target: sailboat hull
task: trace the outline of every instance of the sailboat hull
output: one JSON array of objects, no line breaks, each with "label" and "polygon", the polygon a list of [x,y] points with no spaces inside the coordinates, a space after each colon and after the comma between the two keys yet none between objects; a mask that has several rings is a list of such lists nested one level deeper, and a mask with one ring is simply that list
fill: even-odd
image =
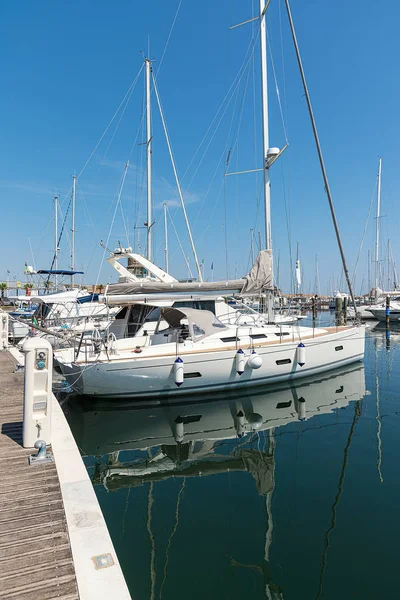
[{"label": "sailboat hull", "polygon": [[132,357],[87,363],[60,363],[61,370],[74,391],[80,394],[106,398],[161,398],[237,389],[295,379],[316,374],[361,360],[364,356],[365,326],[328,328],[322,336],[303,338],[305,349],[305,358],[303,366],[297,360],[299,339],[288,342],[279,341],[262,346],[257,346],[256,350],[262,361],[260,368],[251,368],[249,361],[252,352],[251,348],[244,349],[245,366],[243,374],[239,375],[236,370],[236,348],[196,351],[194,346],[187,348],[182,344],[178,351],[184,366],[184,385],[176,386],[174,375],[174,364],[177,354],[168,353],[145,357],[139,354],[133,360]]}]

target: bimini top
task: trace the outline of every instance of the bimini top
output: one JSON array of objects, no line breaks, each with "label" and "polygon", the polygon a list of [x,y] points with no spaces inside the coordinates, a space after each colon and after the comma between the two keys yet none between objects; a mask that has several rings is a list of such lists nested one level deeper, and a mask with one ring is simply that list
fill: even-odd
[{"label": "bimini top", "polygon": [[44,275],[53,275],[70,276],[78,274],[84,274],[84,272],[71,270],[45,270],[41,269],[36,272],[37,274]]},{"label": "bimini top", "polygon": [[186,320],[188,324],[189,329],[192,339],[198,338],[197,339],[227,330],[229,328],[222,324],[216,316],[211,311],[188,308],[184,307],[180,308],[165,307],[161,309],[161,318],[165,320],[171,328],[177,329],[183,326],[182,320]]}]

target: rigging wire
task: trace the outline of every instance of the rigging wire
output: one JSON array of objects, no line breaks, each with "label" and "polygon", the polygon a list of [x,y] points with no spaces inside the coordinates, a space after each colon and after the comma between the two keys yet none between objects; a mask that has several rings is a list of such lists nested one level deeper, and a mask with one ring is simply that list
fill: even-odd
[{"label": "rigging wire", "polygon": [[304,90],[315,141],[326,193],[330,210],[343,267],[344,272],[349,291],[356,316],[357,316],[357,308],[348,270],[340,235],[339,229],[332,198],[324,162],[320,143],[310,97],[304,71],[296,34],[290,8],[289,0],[285,0],[286,7],[291,31],[296,54]]},{"label": "rigging wire", "polygon": [[182,0],[180,0],[169,32],[160,61],[157,71],[155,75],[155,79],[157,80],[158,75],[165,56],[172,34],[181,6],[182,2]]},{"label": "rigging wire", "polygon": [[119,128],[121,122],[123,118],[130,101],[134,90],[134,87],[132,87],[129,96],[126,101],[123,109],[118,120],[115,128],[110,140],[103,157],[101,160],[97,173],[98,175],[104,162],[108,154],[110,148],[114,140],[116,134]]},{"label": "rigging wire", "polygon": [[121,179],[118,192],[114,211],[107,238],[104,248],[101,262],[99,267],[98,274],[96,280],[95,286],[99,285],[98,284],[102,268],[104,263],[105,257],[111,234],[114,224],[119,205],[120,205],[121,196],[125,182],[127,171],[127,166],[125,166],[124,172]]},{"label": "rigging wire", "polygon": [[182,209],[187,230],[191,245],[198,276],[199,281],[202,282],[202,273],[200,268],[194,243],[187,215],[182,193],[180,182],[178,176],[173,153],[171,144],[165,119],[158,90],[158,87],[153,76],[154,89],[158,105],[166,139],[176,183]]},{"label": "rigging wire", "polygon": [[172,227],[177,239],[185,261],[188,269],[189,275],[193,279],[193,275],[191,270],[189,261],[187,258],[178,235],[172,218],[169,211],[168,206],[167,207],[167,215],[169,216]]},{"label": "rigging wire", "polygon": [[111,119],[106,127],[88,158],[84,164],[81,170],[77,176],[77,180],[82,175],[86,168],[96,151],[98,147],[104,138],[110,127],[114,121],[117,115],[124,103],[126,99],[136,86],[137,82],[144,67],[144,63],[143,63],[134,79],[130,85],[126,93]]},{"label": "rigging wire", "polygon": [[[219,107],[215,115],[205,133],[197,149],[183,175],[182,180],[184,180],[204,143],[211,129],[213,129],[213,135],[200,160],[198,161],[196,170],[188,186],[189,189],[194,177],[203,161],[208,148],[218,129],[222,119],[239,85],[255,47],[259,34],[259,27],[255,36],[251,38],[242,63]],[[217,120],[219,115],[223,109],[223,114],[215,128],[214,125]],[[250,51],[250,57],[247,56]]]},{"label": "rigging wire", "polygon": [[352,279],[352,285],[356,284],[355,283],[356,275],[359,261],[367,229],[372,208],[375,197],[377,186],[377,182],[376,180],[370,203],[366,222],[365,223],[364,229],[359,249],[354,269],[354,271]]}]

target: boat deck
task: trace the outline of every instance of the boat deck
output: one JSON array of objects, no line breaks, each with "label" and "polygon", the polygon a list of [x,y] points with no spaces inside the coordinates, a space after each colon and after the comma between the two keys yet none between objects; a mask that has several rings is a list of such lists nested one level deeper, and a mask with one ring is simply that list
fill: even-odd
[{"label": "boat deck", "polygon": [[[334,326],[314,328],[310,327],[304,328],[300,335],[294,328],[292,334],[285,337],[275,337],[266,341],[254,340],[248,343],[241,342],[240,346],[243,350],[250,349],[259,349],[274,346],[279,346],[286,343],[293,343],[301,341],[307,341],[318,338],[351,331],[355,329],[355,325],[343,325],[339,326]],[[163,349],[163,344],[152,346],[147,346],[145,353],[132,354],[136,351],[135,337],[131,337],[132,345],[119,350],[118,355],[113,355],[112,362],[115,363],[135,357],[136,360],[154,358],[162,358],[170,356],[170,353],[159,351]],[[238,345],[236,342],[222,346],[204,346],[200,348],[201,354],[230,351],[237,351]],[[107,353],[104,358],[100,358],[99,355],[89,356],[85,355],[80,358],[75,359],[73,362],[78,365],[89,363],[107,363],[111,361]],[[199,348],[181,348],[179,350],[179,354],[183,356],[199,353]]]},{"label": "boat deck", "polygon": [[23,371],[14,373],[15,361],[7,351],[0,351],[0,461],[2,468],[0,483],[0,600],[29,600],[36,598],[42,600],[74,600],[79,598],[74,567],[61,492],[55,463],[37,466],[29,466],[28,457],[33,451],[22,447]]}]

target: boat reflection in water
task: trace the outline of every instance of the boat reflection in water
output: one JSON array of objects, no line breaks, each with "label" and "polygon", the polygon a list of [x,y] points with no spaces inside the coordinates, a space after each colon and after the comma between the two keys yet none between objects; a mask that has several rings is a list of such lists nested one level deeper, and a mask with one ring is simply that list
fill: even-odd
[{"label": "boat reflection in water", "polygon": [[[348,405],[349,402],[362,399],[365,394],[364,366],[354,366],[337,370],[325,375],[305,379],[294,384],[279,384],[246,396],[233,395],[220,400],[191,402],[167,403],[152,407],[122,404],[87,401],[70,401],[67,411],[70,424],[82,454],[95,456],[110,455],[107,464],[102,464],[97,471],[94,483],[102,483],[110,490],[175,476],[205,476],[228,470],[252,470],[251,450],[236,450],[230,455],[218,455],[219,440],[241,438],[297,421],[303,421]],[[157,447],[158,451],[128,465],[120,461],[120,452],[126,450],[146,450]]]},{"label": "boat reflection in water", "polygon": [[[278,428],[298,422],[300,430],[305,420],[332,412],[354,401],[355,413],[351,433],[360,412],[359,402],[366,394],[364,367],[360,365],[340,369],[318,377],[306,378],[291,385],[286,382],[245,396],[227,396],[215,401],[193,401],[162,404],[154,407],[122,404],[76,400],[72,398],[64,407],[77,443],[83,454],[107,521],[132,597],[176,598],[176,585],[184,572],[188,582],[197,581],[190,597],[243,597],[251,580],[252,598],[284,600],[284,592],[277,580],[281,578],[270,558],[275,528],[272,499],[275,491],[276,450]],[[203,577],[201,563],[204,555],[214,570]],[[191,541],[184,551],[178,540],[188,535]],[[165,533],[173,515],[175,519],[167,542]],[[240,473],[250,475],[256,489],[242,478]],[[258,517],[254,495],[263,503]],[[233,518],[236,535],[230,539]],[[321,591],[325,569],[323,565],[320,577]],[[343,464],[347,464],[348,440]],[[249,519],[254,519],[253,528],[248,527]],[[171,552],[176,562],[169,565]],[[253,547],[259,548],[254,561]],[[175,498],[176,483],[180,490]],[[243,521],[243,509],[247,515]]]}]

